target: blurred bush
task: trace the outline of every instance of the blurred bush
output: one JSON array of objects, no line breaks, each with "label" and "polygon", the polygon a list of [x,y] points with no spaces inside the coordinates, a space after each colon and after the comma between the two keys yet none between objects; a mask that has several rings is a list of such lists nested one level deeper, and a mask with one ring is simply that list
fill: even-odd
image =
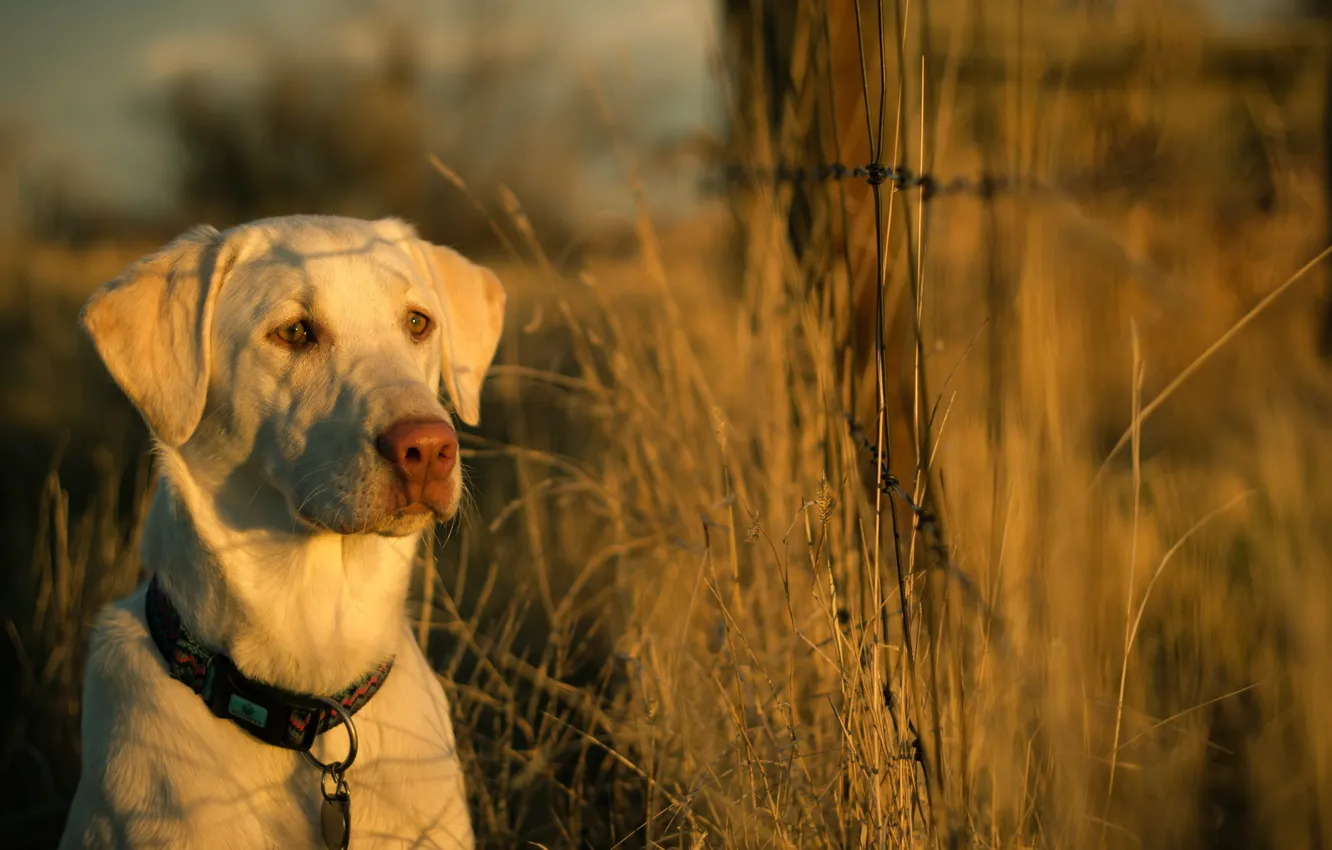
[{"label": "blurred bush", "polygon": [[[427,236],[473,252],[490,252],[500,247],[491,221],[475,212],[504,185],[522,199],[528,215],[543,235],[555,241],[568,238],[567,210],[562,203],[578,173],[569,151],[549,151],[533,163],[532,122],[510,110],[497,113],[493,106],[502,96],[503,80],[527,79],[551,58],[544,53],[515,57],[513,51],[477,48],[470,56],[458,57],[439,92],[425,76],[421,44],[405,24],[387,23],[375,26],[378,46],[369,63],[345,57],[309,57],[274,45],[255,80],[237,87],[199,72],[183,72],[169,84],[160,113],[178,158],[177,223],[208,221],[222,227],[263,216],[316,212],[364,217],[395,215],[412,220]],[[430,164],[433,155],[467,182],[467,191],[445,179]],[[467,128],[462,135],[429,120],[432,115]],[[494,39],[493,27],[477,40]]]}]

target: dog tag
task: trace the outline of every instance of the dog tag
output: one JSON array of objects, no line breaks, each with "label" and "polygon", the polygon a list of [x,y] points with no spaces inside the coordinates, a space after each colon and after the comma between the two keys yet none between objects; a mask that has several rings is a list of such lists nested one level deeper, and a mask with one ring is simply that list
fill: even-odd
[{"label": "dog tag", "polygon": [[351,812],[350,807],[350,797],[345,783],[341,783],[334,794],[325,796],[321,809],[321,829],[325,847],[329,850],[347,850],[349,845]]}]

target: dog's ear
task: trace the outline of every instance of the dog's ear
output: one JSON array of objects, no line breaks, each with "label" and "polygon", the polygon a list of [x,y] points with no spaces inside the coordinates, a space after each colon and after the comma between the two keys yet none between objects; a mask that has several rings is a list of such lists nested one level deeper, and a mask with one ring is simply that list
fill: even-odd
[{"label": "dog's ear", "polygon": [[99,288],[81,310],[80,321],[113,379],[141,414],[158,441],[174,448],[186,443],[201,421],[206,399],[210,364],[210,333],[216,296],[225,270],[220,263],[224,238],[212,226],[198,226],[184,233],[161,250],[130,265],[120,276]]},{"label": "dog's ear", "polygon": [[472,427],[479,423],[481,387],[497,350],[504,323],[506,293],[497,276],[489,269],[473,262],[452,249],[421,242],[445,315],[441,336],[442,356],[442,377],[461,420]]}]

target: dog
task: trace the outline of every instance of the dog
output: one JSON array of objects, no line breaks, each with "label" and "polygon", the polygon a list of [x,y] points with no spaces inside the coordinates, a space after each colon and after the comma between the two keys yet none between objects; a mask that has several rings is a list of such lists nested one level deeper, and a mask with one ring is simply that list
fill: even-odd
[{"label": "dog", "polygon": [[79,319],[111,376],[140,412],[154,439],[160,476],[142,535],[141,558],[150,580],[97,615],[83,684],[82,771],[61,848],[474,847],[474,840],[447,697],[409,630],[405,612],[412,565],[423,531],[456,514],[463,488],[454,420],[441,402],[441,382],[463,424],[478,424],[482,384],[501,338],[507,294],[495,274],[451,249],[426,242],[404,221],[294,215],[261,220],[226,230],[197,226],[99,288],[85,305]]}]

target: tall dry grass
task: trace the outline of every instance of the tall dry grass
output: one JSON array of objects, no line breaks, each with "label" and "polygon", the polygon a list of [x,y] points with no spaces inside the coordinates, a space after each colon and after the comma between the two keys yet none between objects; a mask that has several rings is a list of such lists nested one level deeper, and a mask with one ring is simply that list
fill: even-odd
[{"label": "tall dry grass", "polygon": [[[949,175],[986,161],[1055,179],[1069,168],[1116,170],[1112,152],[1144,143],[1172,167],[1143,184],[1075,196],[937,200],[894,195],[887,286],[914,274],[925,358],[913,379],[924,396],[917,478],[902,485],[937,515],[936,532],[892,525],[886,501],[863,486],[870,453],[846,425],[834,303],[811,295],[810,274],[785,241],[786,194],[759,191],[741,231],[717,208],[676,232],[662,232],[640,198],[633,259],[604,259],[570,274],[542,251],[515,198],[503,223],[516,254],[501,274],[515,294],[501,357],[487,392],[483,432],[466,438],[477,509],[428,551],[411,611],[463,729],[475,821],[486,846],[854,847],[909,846],[1317,847],[1332,844],[1332,696],[1324,652],[1332,633],[1329,392],[1309,336],[1318,274],[1293,275],[1320,250],[1322,212],[1308,141],[1317,92],[1270,97],[1153,77],[1150,60],[1139,75],[1091,92],[1044,86],[1033,73],[971,89],[926,65],[934,94],[922,101],[918,51],[904,36],[905,79],[889,79],[900,162],[928,158]],[[82,639],[94,605],[136,580],[132,529],[107,520],[110,489],[89,520],[67,516],[54,478],[33,570],[34,614],[12,625],[26,651],[31,717],[53,725],[69,753]],[[1242,187],[1217,181],[1234,163],[1227,129],[1235,102],[1259,115],[1273,180],[1271,211],[1244,204]],[[1155,56],[1201,41],[1162,23]],[[1079,31],[1088,42],[1125,29],[1099,20]],[[984,135],[966,132],[980,114],[991,126]],[[49,806],[71,789],[52,780]]]}]

